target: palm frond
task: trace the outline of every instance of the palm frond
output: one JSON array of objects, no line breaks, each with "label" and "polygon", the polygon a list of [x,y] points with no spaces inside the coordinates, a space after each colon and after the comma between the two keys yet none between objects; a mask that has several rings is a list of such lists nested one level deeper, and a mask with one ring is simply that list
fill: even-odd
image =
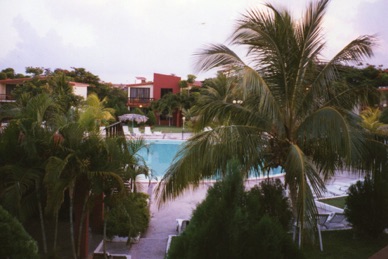
[{"label": "palm frond", "polygon": [[226,46],[221,44],[218,45],[212,44],[194,54],[196,55],[195,69],[199,72],[204,71],[208,71],[214,68],[219,68],[229,70],[234,67],[242,67],[246,64],[238,57],[238,55]]},{"label": "palm frond", "polygon": [[192,137],[191,141],[187,143],[178,153],[173,163],[168,169],[157,189],[157,194],[159,205],[180,195],[188,186],[197,187],[201,180],[208,179],[215,175],[222,177],[226,170],[228,162],[232,160],[236,160],[242,165],[244,165],[243,171],[246,178],[251,170],[261,173],[260,168],[264,166],[265,162],[262,153],[263,151],[258,148],[258,143],[267,142],[259,135],[256,127],[242,126],[222,126],[206,132],[200,133]]},{"label": "palm frond", "polygon": [[[319,193],[326,188],[316,169],[309,159],[305,155],[298,145],[292,144],[289,149],[288,155],[284,165],[284,169],[286,172],[285,180],[287,185],[289,185],[291,189],[296,188],[298,192],[291,193],[291,197],[297,205],[297,221],[300,225],[302,229],[307,229],[308,226],[314,226],[313,230],[316,225],[314,220],[317,213],[314,197],[312,190],[313,189],[315,193]],[[305,224],[308,224],[306,227]]]}]

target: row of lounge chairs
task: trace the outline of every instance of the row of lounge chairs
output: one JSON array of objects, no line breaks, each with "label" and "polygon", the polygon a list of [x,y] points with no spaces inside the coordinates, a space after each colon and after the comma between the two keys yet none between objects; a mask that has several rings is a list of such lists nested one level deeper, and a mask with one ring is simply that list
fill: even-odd
[{"label": "row of lounge chairs", "polygon": [[137,127],[132,128],[132,134],[128,126],[124,125],[123,128],[123,132],[126,137],[130,137],[135,136],[135,137],[148,136],[162,136],[163,134],[162,132],[158,131],[153,132],[151,131],[151,127],[147,126],[144,129],[144,133],[140,132],[140,129]]}]

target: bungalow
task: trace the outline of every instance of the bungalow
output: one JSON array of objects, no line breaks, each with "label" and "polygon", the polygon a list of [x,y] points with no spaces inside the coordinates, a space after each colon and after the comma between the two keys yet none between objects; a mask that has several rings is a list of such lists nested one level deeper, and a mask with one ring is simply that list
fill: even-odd
[{"label": "bungalow", "polygon": [[141,82],[133,84],[128,84],[125,86],[128,90],[128,101],[127,105],[131,108],[139,107],[140,108],[145,107],[149,107],[150,103],[154,100],[158,100],[166,94],[171,93],[175,94],[180,92],[180,88],[179,83],[181,80],[181,78],[174,75],[166,75],[155,73],[154,72],[153,81],[147,82],[145,77],[137,77],[135,78]]},{"label": "bungalow", "polygon": [[[0,80],[0,103],[11,102],[15,102],[15,98],[12,95],[12,91],[19,85],[21,85],[28,81],[32,80],[34,78],[18,78],[14,79],[6,79]],[[83,97],[85,100],[87,97],[87,88],[89,85],[84,83],[74,82],[73,83],[72,81],[68,83],[72,86],[74,94]],[[41,78],[44,79],[44,77]]]},{"label": "bungalow", "polygon": [[[140,82],[124,85],[127,89],[128,95],[128,100],[127,105],[130,110],[134,108],[139,108],[141,109],[149,107],[152,101],[161,99],[165,95],[169,93],[173,93],[175,94],[181,91],[179,84],[181,78],[177,76],[173,75],[166,75],[162,74],[154,73],[153,77],[153,81],[147,81],[145,77],[136,77]],[[181,124],[180,114],[175,113],[173,119],[173,125],[180,126]],[[168,123],[167,119],[161,117],[159,121],[163,125]]]}]

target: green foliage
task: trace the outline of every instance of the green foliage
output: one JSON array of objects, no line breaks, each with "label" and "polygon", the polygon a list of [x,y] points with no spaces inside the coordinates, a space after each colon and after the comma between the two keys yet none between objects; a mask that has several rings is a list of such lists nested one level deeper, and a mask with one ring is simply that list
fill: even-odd
[{"label": "green foliage", "polygon": [[346,200],[346,206],[345,213],[349,221],[357,232],[371,236],[376,237],[380,235],[384,229],[388,227],[388,182],[382,179],[374,180],[370,177],[365,177],[364,181],[359,181],[355,184],[351,185],[349,189],[349,195]]},{"label": "green foliage", "polygon": [[[225,180],[217,183],[209,189],[206,199],[196,208],[187,228],[179,237],[175,238],[168,253],[168,259],[179,258],[282,258],[303,258],[302,254],[292,242],[285,229],[279,224],[282,210],[289,211],[289,205],[276,196],[280,195],[278,183],[267,182],[249,192],[245,192],[241,175],[237,173],[230,173]],[[274,194],[271,198],[263,198],[263,194],[268,192]]]},{"label": "green foliage", "polygon": [[27,67],[26,69],[26,73],[29,74],[33,74],[33,76],[38,76],[43,74],[44,70],[44,68],[40,67]]},{"label": "green foliage", "polygon": [[15,259],[34,258],[39,258],[38,253],[38,248],[35,240],[32,239],[24,229],[22,225],[5,210],[0,206],[0,258],[11,258]]},{"label": "green foliage", "polygon": [[15,70],[12,68],[5,68],[7,69],[3,69],[1,72],[6,74],[6,78],[4,79],[10,79],[15,78]]},{"label": "green foliage", "polygon": [[379,122],[386,124],[388,124],[388,109],[385,109],[381,111],[379,118],[378,117]]},{"label": "green foliage", "polygon": [[147,114],[148,119],[147,124],[151,126],[156,124],[156,118],[155,113],[151,110],[149,110]]},{"label": "green foliage", "polygon": [[144,115],[143,111],[139,108],[138,107],[134,108],[132,111],[131,109],[131,113],[137,114]]},{"label": "green foliage", "polygon": [[7,74],[3,72],[0,72],[0,80],[7,79]]},{"label": "green foliage", "polygon": [[292,216],[292,213],[289,207],[289,203],[287,198],[283,195],[284,189],[283,185],[279,179],[274,180],[266,179],[260,183],[260,186],[255,186],[248,192],[247,199],[248,204],[247,209],[250,215],[252,215],[256,217],[260,217],[265,214],[270,216],[272,220],[278,223],[282,226],[284,230],[287,230]]},{"label": "green foliage", "polygon": [[115,195],[111,197],[109,201],[108,200],[110,209],[107,214],[107,236],[111,238],[116,235],[122,237],[136,237],[140,233],[145,232],[148,227],[150,219],[150,215],[148,207],[148,195],[141,193],[130,193],[129,195],[123,196]]}]

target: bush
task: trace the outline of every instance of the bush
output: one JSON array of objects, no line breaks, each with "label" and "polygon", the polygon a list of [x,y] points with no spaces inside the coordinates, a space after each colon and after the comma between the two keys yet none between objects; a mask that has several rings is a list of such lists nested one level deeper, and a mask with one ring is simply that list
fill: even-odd
[{"label": "bush", "polygon": [[279,179],[273,180],[267,179],[260,183],[260,187],[258,186],[253,187],[248,193],[248,204],[247,208],[249,211],[249,215],[259,218],[266,214],[270,216],[272,220],[276,221],[282,226],[284,230],[288,230],[289,224],[292,217],[292,212],[289,205],[288,199],[283,195],[284,189],[283,185]]},{"label": "bush", "polygon": [[359,181],[355,184],[351,185],[349,189],[349,195],[346,200],[346,205],[345,214],[355,230],[360,233],[368,235],[372,237],[376,237],[382,233],[384,229],[388,227],[388,184],[386,180],[373,181],[370,177],[365,177],[365,181]]},{"label": "bush", "polygon": [[155,114],[152,110],[149,110],[147,114],[148,119],[147,124],[151,126],[155,125],[157,120]]},{"label": "bush", "polygon": [[[228,175],[225,180],[217,183],[209,189],[206,198],[195,210],[189,224],[184,232],[172,242],[167,258],[171,259],[178,258],[183,258],[187,259],[194,258],[210,258],[214,259],[221,258],[267,258],[302,258],[303,256],[287,234],[279,222],[282,217],[277,214],[278,208],[285,211],[289,210],[288,203],[277,204],[280,199],[275,199],[263,205],[263,198],[259,198],[265,191],[258,187],[250,192],[246,192],[240,174],[236,172]],[[264,188],[271,188],[273,182],[267,182]],[[272,187],[277,191],[271,193],[277,193],[278,186]],[[259,207],[259,209],[253,209],[249,206]]]},{"label": "bush", "polygon": [[11,258],[16,259],[21,258],[39,258],[38,253],[38,247],[36,241],[31,238],[20,223],[20,222],[13,217],[5,210],[0,206],[0,258]]},{"label": "bush", "polygon": [[150,217],[148,206],[148,195],[141,193],[130,193],[129,195],[122,197],[113,197],[110,202],[111,208],[107,214],[107,223],[106,232],[107,237],[111,238],[114,236],[127,237],[132,238],[138,236],[138,234],[146,231],[149,225]]}]

